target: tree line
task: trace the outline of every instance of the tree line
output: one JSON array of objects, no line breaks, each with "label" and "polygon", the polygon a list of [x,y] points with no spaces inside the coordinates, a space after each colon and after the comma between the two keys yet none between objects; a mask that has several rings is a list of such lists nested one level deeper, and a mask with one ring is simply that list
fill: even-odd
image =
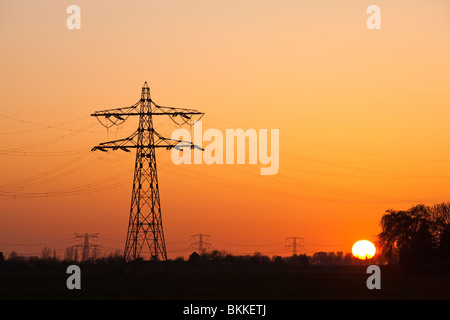
[{"label": "tree line", "polygon": [[[257,252],[253,254],[243,255],[234,255],[225,251],[213,250],[210,252],[199,254],[195,251],[191,253],[187,259],[180,257],[173,259],[167,261],[172,264],[196,266],[249,267],[258,267],[272,266],[279,267],[319,265],[360,265],[361,261],[353,257],[351,253],[335,252],[317,252],[311,255],[301,254],[297,254],[290,256],[268,256]],[[5,258],[0,252],[0,269],[14,270],[56,268],[75,263],[94,268],[116,268],[121,266],[123,262],[123,255],[118,251],[105,256],[92,258],[86,261],[75,260],[76,256],[70,259],[66,256],[62,260],[51,251],[47,247],[43,248],[41,256],[35,256],[27,257],[18,255],[16,252],[12,252]]]},{"label": "tree line", "polygon": [[426,265],[439,264],[444,266],[450,262],[450,202],[443,202],[443,203],[427,206],[422,204],[416,205],[406,210],[398,210],[388,209],[382,217],[380,223],[382,229],[378,237],[378,241],[377,245],[380,251],[380,257],[384,263],[391,264],[399,264],[404,270],[419,270]]},{"label": "tree line", "polygon": [[[421,270],[424,266],[436,264],[450,270],[450,202],[445,202],[428,206],[422,204],[416,205],[406,210],[387,209],[380,220],[381,231],[376,244],[378,252],[374,258],[370,259],[370,264],[398,264],[405,270],[410,270],[414,271]],[[211,252],[200,254],[193,252],[186,261],[181,257],[170,261],[177,263],[228,265],[234,266],[245,265],[259,266],[266,265],[292,265],[296,266],[317,265],[357,265],[362,263],[350,253],[336,252],[317,252],[311,255],[301,254],[287,257],[275,256],[270,257],[257,253],[250,255],[235,255],[222,251],[215,250]],[[71,247],[66,250],[64,259],[59,259],[54,250],[44,247],[40,257],[23,257],[12,251],[7,258],[0,251],[0,266],[41,266],[61,263],[71,263],[75,262],[103,266],[110,266],[119,264],[122,260],[122,255],[118,252],[112,253],[107,256],[101,256],[92,255],[90,261],[80,261],[76,250]]]}]

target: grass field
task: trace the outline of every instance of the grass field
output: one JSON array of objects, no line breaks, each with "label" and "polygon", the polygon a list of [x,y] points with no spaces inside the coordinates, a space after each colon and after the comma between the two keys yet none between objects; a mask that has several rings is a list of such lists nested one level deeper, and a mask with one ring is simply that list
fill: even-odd
[{"label": "grass field", "polygon": [[122,273],[117,270],[95,270],[81,267],[81,290],[70,290],[65,286],[68,276],[62,268],[51,270],[17,271],[9,270],[0,272],[0,299],[122,299],[179,300],[305,300],[312,299],[430,299],[442,300],[450,298],[450,273],[404,273],[383,268],[381,272],[381,290],[369,290],[366,285],[366,280],[370,275],[366,273],[366,268],[362,266],[313,266],[282,268],[267,267],[239,268],[229,268],[209,266],[172,265],[168,274],[163,268],[158,272],[147,266],[142,266],[133,273],[126,271]]}]

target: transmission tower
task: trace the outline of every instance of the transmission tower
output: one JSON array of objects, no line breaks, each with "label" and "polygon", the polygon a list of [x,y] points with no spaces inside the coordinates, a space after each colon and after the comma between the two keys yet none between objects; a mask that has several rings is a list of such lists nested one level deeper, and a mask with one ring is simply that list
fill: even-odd
[{"label": "transmission tower", "polygon": [[199,254],[205,254],[207,250],[207,249],[211,249],[211,247],[212,247],[210,242],[206,242],[205,240],[210,240],[211,235],[201,234],[191,235],[192,239],[191,248],[199,252]]},{"label": "transmission tower", "polygon": [[191,142],[166,138],[161,135],[153,128],[153,116],[166,115],[178,125],[187,124],[192,124],[193,118],[198,116],[198,120],[205,114],[193,109],[166,107],[157,105],[151,98],[149,85],[145,82],[142,88],[141,99],[132,106],[95,112],[91,116],[100,117],[105,117],[109,126],[122,124],[129,116],[139,116],[139,124],[137,130],[127,138],[101,143],[93,148],[92,151],[98,150],[103,152],[120,149],[127,152],[131,149],[136,149],[136,155],[129,221],[124,252],[124,261],[135,261],[139,258],[143,258],[141,254],[144,248],[149,251],[150,259],[157,261],[167,261],[167,256],[162,223],[155,149],[159,148],[174,149],[181,151],[186,148],[204,150],[200,147],[195,145]]},{"label": "transmission tower", "polygon": [[94,234],[89,234],[87,233],[83,234],[79,234],[75,233],[75,238],[79,238],[84,239],[84,243],[82,244],[76,245],[73,247],[81,247],[83,248],[82,253],[82,261],[86,261],[90,260],[90,247],[95,247],[98,245],[93,245],[89,243],[89,238],[98,238],[98,233]]},{"label": "transmission tower", "polygon": [[290,243],[285,245],[285,249],[289,249],[292,248],[292,255],[297,255],[297,250],[300,246],[301,249],[304,249],[303,240],[304,238],[297,237],[293,236],[295,237],[290,237],[286,238],[286,242],[288,242]]}]

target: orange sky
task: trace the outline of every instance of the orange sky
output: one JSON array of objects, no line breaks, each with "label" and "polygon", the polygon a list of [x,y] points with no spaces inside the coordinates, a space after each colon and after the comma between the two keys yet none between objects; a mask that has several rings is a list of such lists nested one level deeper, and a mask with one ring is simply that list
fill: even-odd
[{"label": "orange sky", "polygon": [[[277,176],[259,176],[260,165],[175,165],[170,162],[170,153],[162,150],[157,153],[163,223],[169,257],[188,256],[191,235],[201,233],[212,235],[213,248],[238,253],[287,254],[285,237],[304,237],[304,252],[351,250],[352,243],[360,239],[374,240],[379,231],[379,220],[387,208],[404,209],[418,203],[431,204],[449,200],[450,155],[446,138],[450,136],[448,121],[450,114],[450,5],[448,1],[197,1],[2,1],[0,5],[0,151],[0,251],[39,254],[44,244],[54,249],[63,257],[63,248],[76,242],[73,233],[99,233],[103,247],[123,249],[129,213],[134,156],[117,151],[107,155],[88,152],[97,143],[127,136],[137,127],[134,120],[108,132],[90,114],[97,110],[129,106],[138,101],[144,81],[150,84],[153,99],[161,105],[194,108],[206,113],[202,120],[205,128],[280,129],[280,168]],[[376,3],[381,9],[381,30],[366,29],[366,7]],[[72,3],[81,7],[81,30],[67,30],[66,9]],[[169,119],[157,119],[154,124],[167,136],[175,127]],[[9,199],[3,195],[31,195],[50,191],[50,197]],[[80,189],[82,194],[56,198],[55,190]]]}]

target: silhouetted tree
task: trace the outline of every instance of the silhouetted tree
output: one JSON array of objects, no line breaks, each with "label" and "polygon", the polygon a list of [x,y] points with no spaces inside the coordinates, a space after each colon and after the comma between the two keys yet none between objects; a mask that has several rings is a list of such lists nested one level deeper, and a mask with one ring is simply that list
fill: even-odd
[{"label": "silhouetted tree", "polygon": [[416,236],[422,222],[426,221],[426,220],[429,215],[429,211],[424,205],[419,205],[405,211],[396,211],[391,209],[387,210],[385,215],[381,219],[381,223],[382,231],[379,236],[382,253],[390,261],[394,259],[397,254],[400,258],[408,256],[412,245],[413,240]]},{"label": "silhouetted tree", "polygon": [[290,257],[286,258],[287,263],[292,265],[299,266],[308,265],[309,263],[309,259],[306,254],[301,254],[299,255],[295,254]]},{"label": "silhouetted tree", "polygon": [[[382,216],[381,221],[382,232],[379,235],[379,244],[384,259],[391,263],[398,261],[404,266],[418,266],[422,263],[445,255],[447,244],[447,231],[450,226],[450,202],[445,202],[431,206],[417,205],[407,210],[398,211],[390,209]],[[435,252],[439,252],[438,257]]]},{"label": "silhouetted tree", "polygon": [[110,253],[107,258],[106,260],[108,265],[112,266],[121,265],[123,262],[123,256],[120,250],[116,250],[114,253]]},{"label": "silhouetted tree", "polygon": [[200,261],[200,256],[197,252],[193,252],[189,257],[189,262],[193,262],[196,263]]},{"label": "silhouetted tree", "polygon": [[419,261],[427,261],[431,259],[433,255],[433,239],[430,227],[428,221],[423,221],[420,226],[418,231],[415,237],[412,242],[412,246],[411,250],[416,253]]},{"label": "silhouetted tree", "polygon": [[431,207],[431,214],[432,218],[430,222],[431,224],[431,232],[436,245],[441,241],[441,235],[444,231],[450,227],[450,202],[445,202],[440,204],[437,204]]},{"label": "silhouetted tree", "polygon": [[47,260],[51,258],[51,249],[47,247],[43,247],[43,248],[41,252],[41,257],[43,260]]},{"label": "silhouetted tree", "polygon": [[206,255],[208,259],[208,260],[215,261],[219,261],[223,259],[226,255],[226,252],[224,251],[213,250],[211,253],[207,253]]},{"label": "silhouetted tree", "polygon": [[320,251],[322,252],[315,252],[313,255],[312,259],[314,264],[326,264],[327,262],[327,254],[328,253]]},{"label": "silhouetted tree", "polygon": [[282,265],[284,262],[281,256],[274,256],[272,259],[273,263],[276,265]]},{"label": "silhouetted tree", "polygon": [[427,261],[431,260],[433,253],[433,241],[431,233],[427,222],[423,221],[420,226],[419,229],[412,240],[410,246],[402,248],[399,253],[400,262],[403,268],[409,270],[418,270],[426,260]]},{"label": "silhouetted tree", "polygon": [[448,225],[442,232],[440,236],[440,240],[438,250],[439,258],[444,261],[450,261],[450,225]]},{"label": "silhouetted tree", "polygon": [[16,260],[18,257],[18,255],[16,251],[11,251],[8,257],[8,260]]},{"label": "silhouetted tree", "polygon": [[351,265],[353,264],[355,259],[352,254],[353,253],[346,253],[343,258],[343,264],[347,265]]},{"label": "silhouetted tree", "polygon": [[74,258],[75,254],[75,250],[73,246],[72,246],[65,248],[65,260],[69,261],[73,261],[75,260]]}]

